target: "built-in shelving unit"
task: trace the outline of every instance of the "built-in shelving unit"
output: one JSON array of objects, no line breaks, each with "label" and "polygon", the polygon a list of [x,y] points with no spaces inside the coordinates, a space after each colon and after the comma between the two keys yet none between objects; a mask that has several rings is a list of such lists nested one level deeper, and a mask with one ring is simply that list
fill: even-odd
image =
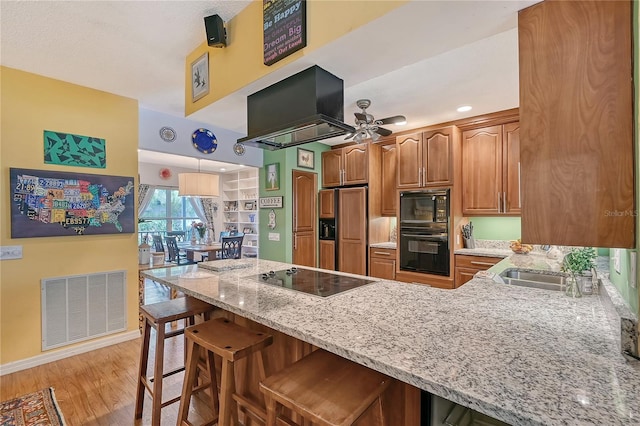
[{"label": "built-in shelving unit", "polygon": [[242,170],[222,175],[223,224],[225,231],[238,232],[244,233],[243,246],[242,251],[243,257],[258,257],[259,241],[258,235],[259,229],[258,198],[259,194],[258,181],[258,168],[247,168]]}]

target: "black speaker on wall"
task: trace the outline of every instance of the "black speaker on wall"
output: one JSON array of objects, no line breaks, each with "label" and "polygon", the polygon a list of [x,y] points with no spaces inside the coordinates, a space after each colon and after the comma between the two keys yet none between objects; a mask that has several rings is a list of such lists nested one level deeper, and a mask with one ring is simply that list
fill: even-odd
[{"label": "black speaker on wall", "polygon": [[219,15],[215,14],[210,16],[204,17],[204,20],[208,45],[212,47],[226,47],[226,31],[224,27],[224,22]]}]

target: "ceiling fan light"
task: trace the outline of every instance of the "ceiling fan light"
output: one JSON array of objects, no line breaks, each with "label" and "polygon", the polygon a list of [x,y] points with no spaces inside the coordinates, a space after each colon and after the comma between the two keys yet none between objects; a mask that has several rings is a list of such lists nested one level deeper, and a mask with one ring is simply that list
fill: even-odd
[{"label": "ceiling fan light", "polygon": [[372,141],[375,142],[379,140],[380,139],[380,135],[377,133],[376,132],[372,132],[371,135]]}]

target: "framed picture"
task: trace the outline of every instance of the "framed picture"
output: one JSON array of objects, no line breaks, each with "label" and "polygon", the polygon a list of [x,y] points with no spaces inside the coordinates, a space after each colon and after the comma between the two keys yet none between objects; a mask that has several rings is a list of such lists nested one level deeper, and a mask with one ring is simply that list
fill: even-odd
[{"label": "framed picture", "polygon": [[303,168],[314,169],[314,160],[315,152],[301,148],[297,148],[297,166]]},{"label": "framed picture", "polygon": [[266,179],[265,180],[265,190],[269,191],[274,190],[280,190],[279,169],[279,163],[272,163],[274,164],[269,164],[265,166]]},{"label": "framed picture", "polygon": [[243,229],[243,233],[246,234],[252,234],[253,232],[252,228],[246,227]]},{"label": "framed picture", "polygon": [[244,205],[244,210],[254,210],[254,204],[256,204],[252,201],[250,202],[245,202]]},{"label": "framed picture", "polygon": [[209,93],[210,88],[209,73],[208,52],[206,52],[191,64],[191,72],[192,94],[192,103]]}]

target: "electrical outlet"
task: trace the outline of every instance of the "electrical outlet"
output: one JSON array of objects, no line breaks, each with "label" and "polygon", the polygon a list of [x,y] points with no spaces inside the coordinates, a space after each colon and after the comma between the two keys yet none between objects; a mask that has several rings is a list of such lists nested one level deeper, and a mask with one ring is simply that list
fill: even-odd
[{"label": "electrical outlet", "polygon": [[268,239],[271,241],[280,241],[280,233],[271,233],[271,231],[268,235]]},{"label": "electrical outlet", "polygon": [[22,246],[0,246],[0,260],[21,259],[22,257]]}]

